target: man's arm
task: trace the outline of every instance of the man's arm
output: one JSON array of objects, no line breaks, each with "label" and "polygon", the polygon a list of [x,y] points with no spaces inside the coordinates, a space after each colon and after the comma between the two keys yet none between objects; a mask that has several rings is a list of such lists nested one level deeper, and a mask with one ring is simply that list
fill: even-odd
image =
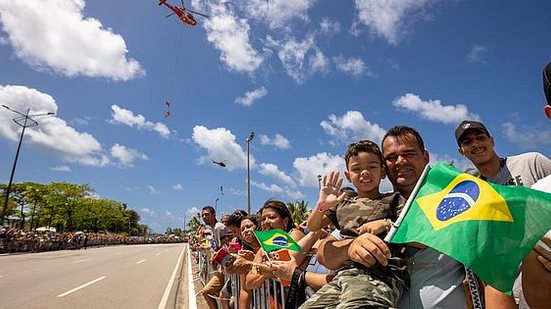
[{"label": "man's arm", "polygon": [[[551,252],[539,245],[537,245],[523,261],[522,270],[523,271],[522,280],[523,293],[527,302],[531,308],[544,308],[549,305],[549,296],[551,293]],[[551,245],[551,238],[546,236],[542,239],[547,245]]]},{"label": "man's arm", "polygon": [[381,263],[384,267],[388,264],[387,259],[391,257],[390,250],[383,240],[372,234],[368,233],[361,235],[354,239],[336,240],[330,237],[326,240],[322,241],[318,247],[317,258],[320,263],[329,269],[335,270],[341,267],[345,261],[350,260],[361,263],[369,267],[373,266],[377,262]]}]

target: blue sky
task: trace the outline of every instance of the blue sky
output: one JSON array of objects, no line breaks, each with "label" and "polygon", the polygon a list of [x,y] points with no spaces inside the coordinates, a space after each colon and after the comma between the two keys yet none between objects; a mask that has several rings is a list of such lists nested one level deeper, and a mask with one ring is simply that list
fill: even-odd
[{"label": "blue sky", "polygon": [[[483,120],[494,137],[499,155],[511,155],[528,151],[551,152],[551,127],[542,114],[541,68],[551,59],[551,2],[544,0],[516,1],[486,1],[374,0],[340,1],[285,0],[187,1],[185,6],[211,15],[208,19],[198,17],[197,27],[184,26],[176,17],[164,18],[170,12],[153,0],[88,1],[80,0],[0,0],[0,102],[20,111],[55,112],[55,117],[39,118],[40,126],[27,130],[14,181],[89,183],[100,197],[123,201],[141,214],[142,222],[161,233],[167,226],[182,227],[184,214],[192,214],[205,205],[213,205],[216,199],[219,214],[247,206],[246,138],[251,130],[257,134],[250,144],[251,160],[251,208],[256,211],[271,196],[287,202],[304,199],[313,207],[317,198],[317,175],[345,167],[342,156],[348,143],[365,137],[379,142],[386,129],[398,124],[412,125],[422,133],[433,161],[453,161],[463,169],[470,165],[458,155],[453,134],[458,123],[467,118]],[[0,112],[0,182],[8,182],[20,132],[10,112],[2,108]],[[171,101],[171,116],[164,119],[165,101]],[[224,161],[226,168],[213,164],[211,160]],[[392,188],[385,180],[382,190]]]}]

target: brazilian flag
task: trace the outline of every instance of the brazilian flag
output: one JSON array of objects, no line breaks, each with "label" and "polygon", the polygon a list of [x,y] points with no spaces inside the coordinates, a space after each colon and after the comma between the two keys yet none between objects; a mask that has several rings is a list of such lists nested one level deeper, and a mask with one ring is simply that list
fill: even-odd
[{"label": "brazilian flag", "polygon": [[270,229],[272,230],[260,231],[256,231],[254,232],[262,247],[265,252],[269,252],[282,249],[289,249],[287,250],[302,252],[299,244],[290,236],[284,231],[280,229]]},{"label": "brazilian flag", "polygon": [[396,230],[390,242],[397,243],[418,242],[435,249],[457,260],[470,268],[486,283],[503,292],[510,292],[518,272],[519,265],[538,241],[551,227],[551,194],[530,189],[525,187],[496,185],[459,171],[449,164],[439,163],[429,169],[428,173],[417,185],[419,189],[414,194],[408,211]]}]

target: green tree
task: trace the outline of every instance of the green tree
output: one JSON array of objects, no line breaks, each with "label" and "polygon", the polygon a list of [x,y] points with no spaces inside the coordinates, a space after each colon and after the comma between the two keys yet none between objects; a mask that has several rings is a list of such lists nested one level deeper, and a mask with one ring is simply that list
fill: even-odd
[{"label": "green tree", "polygon": [[26,193],[25,194],[25,198],[27,203],[30,208],[30,213],[29,215],[30,219],[29,226],[29,230],[33,230],[37,228],[39,219],[38,214],[40,212],[40,208],[44,204],[47,193],[46,186],[38,183],[26,182],[24,184]]},{"label": "green tree", "polygon": [[131,236],[136,236],[142,234],[142,232],[139,225],[140,217],[136,210],[130,209],[126,209],[125,212],[126,223],[128,226],[128,235]]},{"label": "green tree", "polygon": [[308,202],[304,201],[305,200],[302,200],[298,201],[293,202],[295,203],[290,202],[286,204],[293,220],[296,225],[299,225],[308,218],[309,213],[308,206]]},{"label": "green tree", "polygon": [[202,221],[200,213],[197,213],[196,215],[191,218],[188,224],[188,228],[192,234],[196,234],[198,229],[202,226]]},{"label": "green tree", "polygon": [[61,230],[65,230],[70,231],[74,230],[75,225],[74,218],[75,213],[78,207],[80,207],[83,199],[92,195],[93,191],[88,184],[75,185],[70,183],[62,182],[60,183],[52,183],[48,185],[51,191],[52,200],[57,207],[60,213],[56,213],[62,215],[57,223]]}]

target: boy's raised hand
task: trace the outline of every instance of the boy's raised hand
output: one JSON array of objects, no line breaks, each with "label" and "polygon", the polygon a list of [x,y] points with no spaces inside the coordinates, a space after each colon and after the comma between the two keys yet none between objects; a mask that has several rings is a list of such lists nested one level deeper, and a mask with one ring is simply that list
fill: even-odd
[{"label": "boy's raised hand", "polygon": [[319,195],[318,203],[317,207],[319,211],[324,211],[334,206],[343,201],[346,195],[344,192],[339,195],[339,191],[343,183],[343,179],[340,175],[338,171],[333,171],[323,177]]}]

